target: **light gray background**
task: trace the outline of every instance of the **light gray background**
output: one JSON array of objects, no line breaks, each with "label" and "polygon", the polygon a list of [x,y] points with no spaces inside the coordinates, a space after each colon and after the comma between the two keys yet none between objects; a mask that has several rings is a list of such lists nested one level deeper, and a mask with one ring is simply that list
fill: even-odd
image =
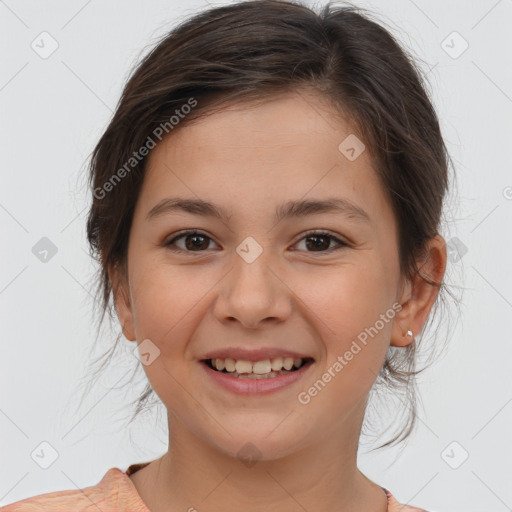
[{"label": "light gray background", "polygon": [[[39,2],[0,0],[0,37],[3,54],[0,79],[2,181],[0,199],[2,250],[0,289],[2,332],[0,435],[0,504],[6,504],[40,493],[95,485],[110,466],[124,469],[132,463],[152,460],[166,451],[166,418],[160,413],[160,429],[152,428],[155,415],[142,418],[126,429],[130,401],[135,399],[146,383],[142,369],[137,382],[126,383],[135,362],[125,341],[126,354],[110,366],[81,408],[72,408],[80,397],[79,383],[89,375],[90,347],[94,337],[91,289],[94,267],[87,253],[85,221],[89,199],[84,178],[88,155],[107,124],[132,66],[176,21],[208,6],[204,0],[191,2],[155,0],[151,2],[79,0]],[[391,490],[397,499],[437,512],[499,511],[512,510],[512,383],[511,379],[512,341],[509,327],[512,316],[511,228],[512,210],[512,127],[512,0],[463,1],[387,0],[383,2],[353,2],[372,10],[378,17],[396,29],[395,33],[424,63],[447,144],[456,165],[459,183],[443,233],[448,241],[457,237],[468,250],[460,259],[452,251],[448,274],[452,286],[464,288],[458,321],[455,317],[447,351],[419,382],[423,405],[418,413],[418,427],[406,446],[366,454],[372,443],[362,446],[358,465],[368,477]],[[30,455],[46,441],[58,452],[58,458],[47,470],[40,467]],[[31,250],[42,237],[50,238],[58,252],[44,264]],[[44,59],[30,47],[40,42],[44,30],[59,43],[56,52]],[[96,354],[109,347],[113,334],[106,332]],[[456,30],[470,46],[455,59],[464,42],[451,33]],[[470,457],[456,469],[450,468],[462,459],[464,449]]]}]

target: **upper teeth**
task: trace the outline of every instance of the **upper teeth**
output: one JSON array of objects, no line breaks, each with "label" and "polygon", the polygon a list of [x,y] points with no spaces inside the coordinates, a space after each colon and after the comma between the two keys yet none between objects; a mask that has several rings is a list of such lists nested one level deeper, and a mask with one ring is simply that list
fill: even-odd
[{"label": "upper teeth", "polygon": [[228,358],[224,359],[219,358],[211,359],[212,366],[220,371],[225,370],[229,372],[236,372],[240,374],[247,373],[262,374],[266,374],[272,371],[281,371],[282,369],[289,370],[294,366],[298,368],[302,365],[303,359],[299,358],[285,357],[287,358],[278,357],[278,358],[262,360],[254,363],[246,360],[236,360]]}]

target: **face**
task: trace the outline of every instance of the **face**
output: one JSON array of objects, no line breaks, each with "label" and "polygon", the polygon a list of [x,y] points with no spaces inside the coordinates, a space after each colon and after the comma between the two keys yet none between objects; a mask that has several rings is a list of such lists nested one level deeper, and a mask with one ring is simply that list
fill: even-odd
[{"label": "face", "polygon": [[[367,395],[384,362],[390,344],[405,345],[411,340],[404,334],[411,326],[408,320],[422,322],[429,308],[416,318],[403,316],[412,313],[410,307],[398,311],[407,298],[408,286],[401,288],[396,221],[366,149],[357,157],[338,148],[355,128],[335,114],[321,98],[312,94],[289,93],[262,104],[240,104],[178,128],[149,153],[143,186],[136,206],[129,240],[127,282],[123,282],[116,296],[116,308],[127,339],[146,343],[148,363],[143,367],[152,386],[169,412],[169,421],[178,424],[214,450],[235,456],[248,441],[256,445],[262,459],[274,459],[304,447],[339,438],[341,432],[359,432]],[[235,348],[288,350],[314,359],[292,383],[271,392],[240,393],[222,386],[201,361],[212,351]],[[212,203],[226,216],[218,217],[201,208],[162,208],[163,201],[171,198]],[[290,202],[335,200],[358,209],[299,208],[283,216]]]}]

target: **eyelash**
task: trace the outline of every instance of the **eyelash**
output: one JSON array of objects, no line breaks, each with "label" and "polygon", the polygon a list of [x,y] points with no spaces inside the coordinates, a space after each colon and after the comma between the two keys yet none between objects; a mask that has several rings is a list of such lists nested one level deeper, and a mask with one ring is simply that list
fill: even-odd
[{"label": "eyelash", "polygon": [[[318,230],[310,230],[304,234],[304,236],[296,243],[298,243],[307,238],[314,237],[320,237],[322,236],[327,237],[336,242],[339,246],[323,251],[305,251],[311,253],[329,254],[349,246],[349,244],[343,241],[326,231]],[[175,237],[164,244],[165,247],[174,252],[181,253],[195,253],[206,252],[204,251],[192,251],[174,248],[170,248],[178,240],[187,236],[194,235],[199,235],[214,241],[208,235],[196,230],[187,230],[181,232]]]}]

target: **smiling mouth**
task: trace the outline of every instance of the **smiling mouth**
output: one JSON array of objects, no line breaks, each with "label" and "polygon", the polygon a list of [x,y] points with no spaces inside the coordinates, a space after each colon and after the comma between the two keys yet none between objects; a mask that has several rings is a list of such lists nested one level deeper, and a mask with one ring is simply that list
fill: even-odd
[{"label": "smiling mouth", "polygon": [[294,359],[293,362],[282,358],[277,358],[270,363],[270,359],[266,365],[264,361],[254,364],[248,361],[236,361],[232,360],[210,359],[200,361],[214,371],[236,378],[245,379],[268,379],[292,373],[314,362],[314,358],[309,358]]}]

